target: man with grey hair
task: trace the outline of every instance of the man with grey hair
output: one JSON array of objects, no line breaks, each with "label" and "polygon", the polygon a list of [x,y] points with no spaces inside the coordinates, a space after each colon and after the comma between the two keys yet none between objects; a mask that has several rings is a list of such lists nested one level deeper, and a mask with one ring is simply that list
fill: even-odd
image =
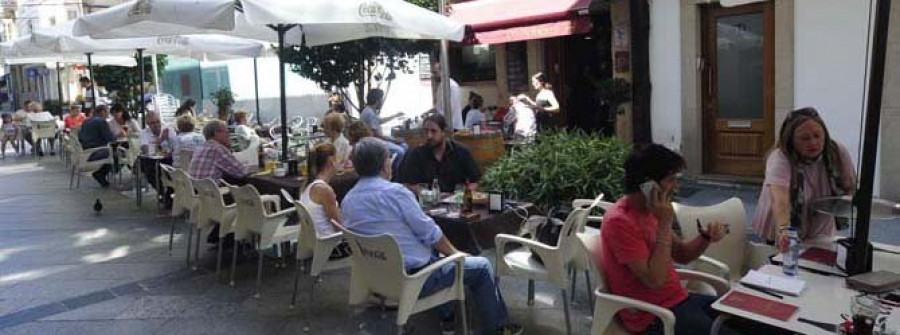
[{"label": "man with grey hair", "polygon": [[139,162],[141,169],[147,181],[157,192],[160,196],[158,200],[163,202],[167,209],[171,207],[171,199],[170,195],[173,190],[169,188],[160,192],[157,178],[160,163],[172,165],[172,142],[175,132],[167,127],[163,127],[160,115],[156,112],[148,112],[146,115],[146,120],[147,128],[140,130],[140,149],[142,153],[157,156],[157,158],[152,158],[144,156],[139,157]]},{"label": "man with grey hair", "polygon": [[219,120],[215,120],[206,124],[203,129],[203,134],[207,141],[195,150],[192,157],[189,173],[193,178],[200,179],[204,179],[209,178],[215,180],[224,178],[231,179],[240,179],[244,177],[248,174],[247,168],[240,163],[232,154],[229,148],[230,144],[229,134],[225,123]]},{"label": "man with grey hair", "polygon": [[[436,223],[422,211],[414,195],[403,185],[390,182],[392,166],[388,150],[374,138],[362,138],[356,145],[350,158],[360,179],[344,198],[341,205],[345,228],[362,235],[389,234],[395,238],[403,254],[405,271],[411,275],[441,258],[439,254],[450,255],[459,252],[445,236]],[[491,334],[522,334],[522,327],[508,322],[508,311],[494,279],[493,269],[486,257],[465,257],[464,272],[464,284],[471,292],[485,329]],[[454,280],[456,263],[450,263],[430,275],[423,286],[421,296],[427,296],[450,286]],[[443,334],[453,334],[455,327],[452,307],[447,304],[438,307],[442,322]]]}]

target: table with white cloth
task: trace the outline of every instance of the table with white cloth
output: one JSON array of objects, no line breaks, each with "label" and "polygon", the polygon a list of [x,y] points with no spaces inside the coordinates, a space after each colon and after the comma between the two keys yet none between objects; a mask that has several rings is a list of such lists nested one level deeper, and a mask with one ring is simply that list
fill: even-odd
[{"label": "table with white cloth", "polygon": [[[730,291],[712,305],[712,308],[722,313],[716,323],[730,317],[740,317],[801,334],[835,334],[805,322],[797,321],[801,318],[814,321],[837,325],[843,322],[841,314],[853,315],[850,311],[851,300],[861,293],[850,288],[845,284],[846,278],[842,271],[832,266],[801,260],[797,277],[805,282],[805,287],[799,296],[783,295],[783,299],[777,299],[765,294],[738,284],[733,285]],[[796,312],[786,321],[782,321],[723,304],[722,302],[732,290],[762,298],[797,306]],[[895,252],[896,247],[874,243],[875,250],[873,254],[873,271],[883,270],[900,273],[900,254]],[[888,329],[900,331],[900,309],[891,312],[887,319]],[[780,265],[768,264],[757,270],[770,275],[785,276]],[[804,247],[815,247],[834,250],[835,244],[829,240],[810,243]],[[780,260],[776,257],[773,261]]]}]

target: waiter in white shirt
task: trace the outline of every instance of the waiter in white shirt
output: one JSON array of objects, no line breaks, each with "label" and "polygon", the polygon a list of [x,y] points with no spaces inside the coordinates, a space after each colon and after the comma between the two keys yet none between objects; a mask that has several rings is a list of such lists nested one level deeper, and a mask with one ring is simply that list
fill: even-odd
[{"label": "waiter in white shirt", "polygon": [[[450,83],[450,108],[452,112],[451,124],[454,130],[461,130],[465,128],[462,116],[462,104],[460,88],[457,82],[448,76]],[[440,72],[441,70],[439,62],[432,65],[432,80],[438,82],[437,90],[434,95],[435,97],[435,109],[437,110],[446,117],[444,106],[443,83],[440,82],[441,80]]]}]

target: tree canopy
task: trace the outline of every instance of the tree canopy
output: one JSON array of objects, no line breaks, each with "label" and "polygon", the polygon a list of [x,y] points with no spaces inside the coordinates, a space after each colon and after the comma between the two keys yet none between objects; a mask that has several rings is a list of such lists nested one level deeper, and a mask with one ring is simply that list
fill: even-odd
[{"label": "tree canopy", "polygon": [[[380,38],[365,39],[315,47],[309,47],[304,45],[294,46],[286,50],[282,56],[294,72],[313,81],[322,89],[329,92],[338,91],[352,107],[360,109],[364,105],[365,94],[369,89],[379,87],[389,91],[390,83],[400,73],[412,74],[415,63],[411,61],[415,55],[431,52],[436,45],[434,41],[403,40]],[[433,11],[437,11],[437,0],[406,0],[416,5]],[[346,91],[351,87],[356,89],[352,92]]]}]

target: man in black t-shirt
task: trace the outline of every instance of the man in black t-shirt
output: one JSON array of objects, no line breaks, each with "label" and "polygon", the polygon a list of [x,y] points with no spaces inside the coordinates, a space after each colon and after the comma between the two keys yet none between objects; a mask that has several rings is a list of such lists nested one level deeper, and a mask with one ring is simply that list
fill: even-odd
[{"label": "man in black t-shirt", "polygon": [[442,191],[452,192],[456,185],[463,184],[468,180],[470,189],[476,190],[481,177],[481,173],[469,149],[457,142],[448,138],[449,134],[448,126],[444,116],[437,114],[433,114],[424,119],[423,126],[426,132],[426,143],[422,146],[409,151],[406,155],[399,174],[399,182],[404,184],[415,193],[419,192],[417,184],[422,183],[431,184],[434,179],[438,179]]}]

